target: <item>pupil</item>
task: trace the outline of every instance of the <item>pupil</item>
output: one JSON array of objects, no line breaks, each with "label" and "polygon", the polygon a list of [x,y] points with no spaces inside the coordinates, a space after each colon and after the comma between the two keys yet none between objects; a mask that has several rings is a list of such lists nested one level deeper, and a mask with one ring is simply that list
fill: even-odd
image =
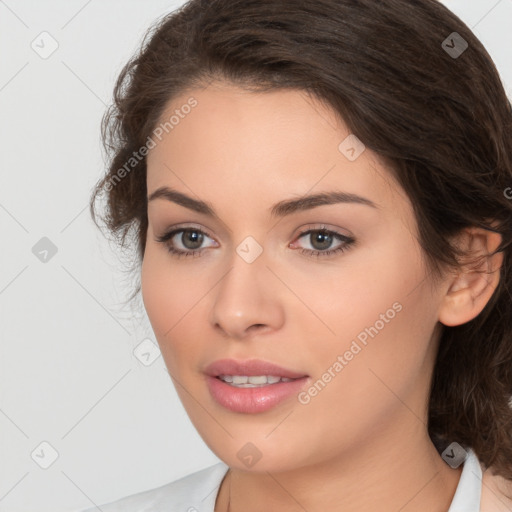
[{"label": "pupil", "polygon": [[[187,249],[192,249],[192,250],[196,249],[201,246],[203,238],[203,234],[195,231],[188,231],[182,234],[182,241],[184,245]],[[192,247],[186,242],[190,240],[192,243]]]},{"label": "pupil", "polygon": [[330,235],[325,232],[318,232],[318,234],[314,237],[314,241],[313,246],[315,246],[315,243],[320,242],[320,247],[316,247],[319,249],[325,249],[329,247],[332,242],[332,235]]}]

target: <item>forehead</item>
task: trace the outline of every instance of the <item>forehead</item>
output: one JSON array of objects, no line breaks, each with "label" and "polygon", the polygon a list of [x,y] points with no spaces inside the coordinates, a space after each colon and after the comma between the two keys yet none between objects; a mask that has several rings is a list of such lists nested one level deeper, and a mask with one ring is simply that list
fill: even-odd
[{"label": "forehead", "polygon": [[[152,137],[156,144],[148,153],[148,193],[165,184],[188,194],[192,189],[196,195],[212,203],[230,201],[244,207],[258,199],[259,204],[271,204],[290,196],[335,189],[365,196],[376,202],[395,202],[403,194],[377,155],[366,148],[356,146],[357,151],[364,150],[355,160],[347,157],[347,140],[349,146],[357,142],[348,128],[332,109],[302,91],[286,89],[263,92],[253,92],[228,84],[214,83],[203,89],[194,89],[170,100],[160,120],[160,138]],[[193,108],[186,107],[195,104]]]}]

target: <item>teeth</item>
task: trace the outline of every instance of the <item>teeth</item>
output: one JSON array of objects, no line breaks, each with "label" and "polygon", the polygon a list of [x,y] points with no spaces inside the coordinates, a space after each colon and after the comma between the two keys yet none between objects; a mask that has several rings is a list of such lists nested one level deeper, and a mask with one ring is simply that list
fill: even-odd
[{"label": "teeth", "polygon": [[274,384],[278,382],[288,382],[294,379],[283,377],[267,375],[257,376],[246,376],[224,375],[219,375],[219,379],[223,380],[225,382],[238,387],[258,387],[270,384]]}]

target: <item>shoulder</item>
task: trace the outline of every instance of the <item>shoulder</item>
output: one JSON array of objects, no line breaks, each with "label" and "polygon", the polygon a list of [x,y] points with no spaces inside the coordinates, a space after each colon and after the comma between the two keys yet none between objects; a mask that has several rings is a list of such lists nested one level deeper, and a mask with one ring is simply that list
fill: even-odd
[{"label": "shoulder", "polygon": [[506,479],[498,475],[493,475],[491,472],[492,468],[485,469],[482,467],[483,472],[482,481],[482,488],[480,512],[512,512],[512,481]]},{"label": "shoulder", "polygon": [[96,507],[89,508],[79,512],[96,512],[100,510],[104,512],[172,512],[176,511],[185,512],[213,512],[215,500],[222,480],[229,468],[225,463],[220,462],[214,465],[190,474],[162,486],[127,496],[115,501]]}]

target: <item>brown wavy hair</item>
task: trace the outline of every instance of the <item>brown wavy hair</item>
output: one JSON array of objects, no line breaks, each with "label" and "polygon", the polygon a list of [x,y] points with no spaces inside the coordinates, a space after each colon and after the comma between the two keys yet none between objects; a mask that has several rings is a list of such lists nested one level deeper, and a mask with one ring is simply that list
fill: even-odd
[{"label": "brown wavy hair", "polygon": [[[134,236],[137,255],[133,260],[138,268],[144,258],[147,224],[146,156],[140,156],[170,99],[218,79],[256,91],[287,89],[306,91],[331,108],[363,143],[383,159],[412,202],[420,235],[420,243],[433,276],[440,276],[443,269],[459,265],[464,254],[450,244],[451,237],[470,225],[501,233],[502,241],[497,250],[504,253],[499,285],[483,311],[473,320],[455,327],[443,326],[430,390],[428,432],[439,453],[451,440],[473,449],[481,462],[495,473],[512,481],[512,318],[512,110],[495,65],[484,47],[466,24],[436,0],[358,0],[192,0],[156,21],[146,32],[138,52],[124,65],[115,85],[113,102],[104,116],[101,131],[109,169],[94,188],[89,209],[98,228],[95,200],[104,193],[107,199],[102,219],[115,241],[126,249],[128,233]],[[452,33],[456,32],[469,44],[460,56],[450,55],[446,48],[455,46]],[[141,290],[140,277],[132,298]]]}]

